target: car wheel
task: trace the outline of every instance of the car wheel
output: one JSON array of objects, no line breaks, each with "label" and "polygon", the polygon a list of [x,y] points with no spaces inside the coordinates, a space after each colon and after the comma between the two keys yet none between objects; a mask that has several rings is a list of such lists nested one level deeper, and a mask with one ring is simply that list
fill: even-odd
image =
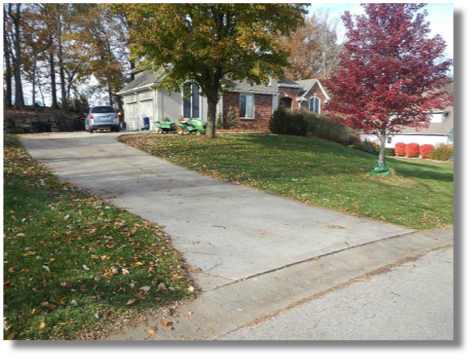
[{"label": "car wheel", "polygon": [[94,131],[90,126],[88,130],[89,133],[93,133]]},{"label": "car wheel", "polygon": [[163,129],[159,128],[157,130],[158,135],[159,134],[163,134]]}]

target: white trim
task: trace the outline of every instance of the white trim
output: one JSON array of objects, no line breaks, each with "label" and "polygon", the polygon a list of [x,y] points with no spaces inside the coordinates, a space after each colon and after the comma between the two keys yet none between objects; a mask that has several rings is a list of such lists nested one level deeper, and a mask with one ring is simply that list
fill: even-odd
[{"label": "white trim", "polygon": [[135,101],[130,101],[124,103],[127,104],[137,103],[137,100],[133,100]]},{"label": "white trim", "polygon": [[147,98],[140,99],[137,101],[147,101],[154,100],[154,98],[152,97]]},{"label": "white trim", "polygon": [[155,86],[158,84],[154,83],[149,84],[145,85],[144,85],[130,89],[121,92],[117,92],[116,95],[124,95],[135,92],[142,89],[152,87],[154,84]]},{"label": "white trim", "polygon": [[305,93],[301,96],[305,97],[308,93],[313,87],[316,84],[314,83],[318,83],[318,85],[322,91],[326,98],[326,100],[330,100],[330,98],[325,91],[318,79],[315,79],[315,80]]},{"label": "white trim", "polygon": [[321,112],[321,99],[317,96],[313,96],[309,99],[310,103],[308,107],[308,111],[309,110],[314,112],[314,110],[310,110],[311,103],[311,99],[316,98],[319,100],[318,103],[318,109],[317,114],[320,114]]},{"label": "white trim", "polygon": [[297,88],[302,88],[302,86],[300,85],[296,85],[286,84],[278,83],[278,87],[282,87]]},{"label": "white trim", "polygon": [[229,92],[244,93],[254,94],[271,95],[278,95],[281,93],[277,92],[264,92],[248,90],[237,90],[233,89],[235,90],[225,90],[225,92]]}]

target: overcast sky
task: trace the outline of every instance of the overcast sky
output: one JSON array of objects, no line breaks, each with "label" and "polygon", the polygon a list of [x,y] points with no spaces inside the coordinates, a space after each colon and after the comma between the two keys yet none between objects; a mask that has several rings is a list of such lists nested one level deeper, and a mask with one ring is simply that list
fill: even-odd
[{"label": "overcast sky", "polygon": [[[426,19],[430,24],[433,35],[440,34],[446,42],[447,47],[446,54],[448,57],[452,58],[454,53],[453,46],[453,3],[429,3],[424,8],[429,13]],[[308,11],[311,13],[315,13],[320,9],[327,10],[332,16],[340,18],[344,11],[348,11],[352,14],[363,14],[364,10],[360,5],[360,3],[313,3]]]}]

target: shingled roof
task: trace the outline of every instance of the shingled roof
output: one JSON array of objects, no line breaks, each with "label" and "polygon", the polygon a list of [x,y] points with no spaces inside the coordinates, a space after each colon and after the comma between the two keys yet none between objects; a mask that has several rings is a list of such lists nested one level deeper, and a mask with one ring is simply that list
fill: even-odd
[{"label": "shingled roof", "polygon": [[[442,121],[438,123],[431,123],[429,127],[427,128],[416,129],[411,127],[406,127],[399,133],[404,134],[408,134],[431,135],[449,135],[453,129],[454,125],[454,111],[453,107],[447,107],[443,112]],[[433,112],[436,113],[441,113],[439,112]]]},{"label": "shingled roof", "polygon": [[[155,72],[148,70],[138,73],[135,77],[135,79],[128,84],[122,89],[117,94],[122,95],[152,86],[156,86],[157,82],[161,79],[160,72]],[[276,93],[275,89],[270,86],[262,85],[251,85],[247,82],[243,81],[233,81],[227,80],[228,83],[233,90],[238,91],[245,91],[267,93]]]}]

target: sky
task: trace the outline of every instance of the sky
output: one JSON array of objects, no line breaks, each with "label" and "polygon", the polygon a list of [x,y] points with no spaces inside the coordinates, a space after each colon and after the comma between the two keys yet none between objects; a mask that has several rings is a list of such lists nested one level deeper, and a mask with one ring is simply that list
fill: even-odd
[{"label": "sky", "polygon": [[[446,42],[446,55],[451,58],[453,58],[454,51],[453,30],[453,3],[429,3],[424,8],[429,13],[425,20],[430,23],[430,27],[433,35],[440,34]],[[309,9],[309,14],[317,13],[320,9],[327,10],[329,14],[335,17],[340,18],[344,11],[348,11],[352,14],[363,14],[364,12],[359,3],[313,3]],[[344,27],[341,23],[341,30],[343,31]]]}]

